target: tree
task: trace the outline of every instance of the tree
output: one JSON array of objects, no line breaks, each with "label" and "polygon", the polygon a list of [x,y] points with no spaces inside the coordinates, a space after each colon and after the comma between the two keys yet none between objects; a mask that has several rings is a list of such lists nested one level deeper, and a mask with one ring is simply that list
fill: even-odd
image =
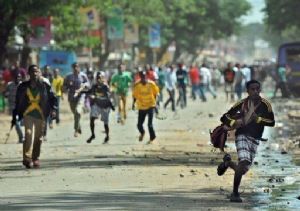
[{"label": "tree", "polygon": [[281,44],[285,42],[299,41],[299,37],[297,36],[300,32],[300,24],[299,20],[300,16],[299,10],[300,6],[300,1],[290,0],[265,0],[266,5],[264,9],[266,15],[265,19],[265,23],[267,28],[267,35],[272,35],[267,38],[273,46],[277,48]]},{"label": "tree", "polygon": [[245,0],[157,0],[138,0],[134,1],[130,0],[101,0],[101,2],[94,0],[78,0],[70,1],[66,0],[62,1],[56,0],[47,1],[41,0],[0,0],[0,19],[1,23],[0,40],[0,62],[3,62],[9,38],[13,36],[14,28],[17,27],[21,32],[25,40],[29,40],[29,36],[31,32],[28,22],[32,17],[43,16],[47,15],[52,17],[54,25],[54,38],[56,42],[56,47],[60,49],[76,50],[81,47],[86,46],[100,49],[100,42],[107,42],[105,46],[107,47],[106,52],[100,52],[101,62],[103,64],[109,53],[108,48],[110,44],[110,40],[101,40],[93,38],[83,32],[78,11],[80,7],[84,7],[91,6],[96,7],[104,23],[100,29],[106,31],[106,22],[116,8],[122,10],[125,22],[135,22],[139,24],[140,32],[140,40],[137,46],[151,53],[151,50],[148,46],[148,27],[154,23],[160,23],[162,28],[161,33],[161,41],[160,56],[165,51],[171,42],[176,41],[177,52],[187,51],[194,54],[196,50],[204,46],[207,41],[211,38],[220,38],[229,36],[238,30],[240,24],[239,17],[247,12],[250,8],[249,3]]},{"label": "tree", "polygon": [[[52,6],[61,1],[57,0],[50,1],[36,0],[12,0],[8,1],[4,0],[0,0],[0,59],[0,65],[2,65],[5,59],[8,43],[10,39],[14,34],[14,30],[17,26],[20,29],[22,38],[25,38],[25,42],[31,32],[28,28],[28,21],[33,17],[43,16],[48,15],[51,10]],[[38,4],[38,9],[37,7]]]},{"label": "tree", "polygon": [[99,44],[100,40],[96,40],[90,36],[86,35],[82,30],[81,17],[78,12],[80,7],[83,5],[81,0],[64,1],[56,0],[47,1],[41,0],[12,0],[8,1],[4,0],[0,0],[0,64],[3,64],[6,54],[9,41],[14,35],[15,29],[16,27],[20,31],[24,41],[21,62],[22,66],[27,66],[27,59],[31,50],[28,45],[32,30],[29,24],[30,20],[35,17],[46,16],[51,16],[55,27],[54,34],[54,38],[59,49],[70,50],[75,50],[82,46],[93,47]]}]

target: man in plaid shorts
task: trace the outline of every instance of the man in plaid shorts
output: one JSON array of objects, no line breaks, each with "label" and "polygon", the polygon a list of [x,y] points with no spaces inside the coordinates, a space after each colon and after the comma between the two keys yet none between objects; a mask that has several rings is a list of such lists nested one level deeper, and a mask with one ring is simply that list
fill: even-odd
[{"label": "man in plaid shorts", "polygon": [[248,97],[238,102],[226,113],[221,117],[221,121],[225,130],[231,130],[236,129],[235,135],[237,140],[235,141],[238,157],[238,163],[231,161],[231,157],[229,154],[225,154],[223,161],[218,167],[217,172],[219,176],[223,175],[228,168],[229,167],[235,171],[234,178],[233,192],[230,197],[230,202],[242,202],[238,191],[242,177],[249,169],[253,161],[264,130],[265,126],[273,127],[275,124],[274,115],[270,103],[265,99],[260,96],[261,86],[259,82],[255,80],[251,80],[246,83]]}]

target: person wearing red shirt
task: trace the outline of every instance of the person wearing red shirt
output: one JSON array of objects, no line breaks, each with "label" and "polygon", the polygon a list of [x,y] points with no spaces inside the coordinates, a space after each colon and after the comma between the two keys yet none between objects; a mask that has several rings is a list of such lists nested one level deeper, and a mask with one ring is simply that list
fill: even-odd
[{"label": "person wearing red shirt", "polygon": [[191,66],[189,73],[190,80],[192,88],[192,97],[195,101],[197,94],[202,101],[206,101],[206,99],[205,95],[202,88],[201,90],[199,86],[200,85],[200,81],[199,68],[198,70],[197,66]]}]

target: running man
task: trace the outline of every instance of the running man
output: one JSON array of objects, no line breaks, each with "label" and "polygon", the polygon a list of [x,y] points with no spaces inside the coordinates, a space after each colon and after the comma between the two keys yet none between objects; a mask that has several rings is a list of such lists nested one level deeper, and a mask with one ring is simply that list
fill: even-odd
[{"label": "running man", "polygon": [[225,154],[223,161],[218,167],[217,172],[219,176],[223,175],[229,167],[235,171],[234,178],[233,192],[230,198],[230,202],[242,202],[239,192],[239,188],[242,177],[249,169],[252,164],[260,141],[265,127],[266,126],[274,127],[275,123],[274,116],[270,103],[265,99],[260,97],[261,85],[257,80],[251,80],[246,83],[247,92],[249,96],[235,104],[230,110],[221,117],[221,121],[224,125],[225,130],[237,129],[235,134],[236,138],[235,142],[238,156],[238,163],[231,161],[231,157],[229,154]]},{"label": "running man", "polygon": [[[60,70],[57,68],[56,67],[53,71],[52,88],[54,92],[57,99],[57,107],[56,120],[56,124],[59,124],[60,122],[60,104],[60,100],[63,100],[63,86],[64,80],[60,75]],[[49,127],[51,127],[52,123],[52,118],[50,121]]]},{"label": "running man", "polygon": [[73,63],[72,65],[73,71],[74,72],[67,76],[66,77],[64,81],[64,90],[68,90],[68,99],[71,110],[74,116],[74,137],[78,137],[78,135],[82,133],[80,123],[81,113],[83,110],[84,102],[85,98],[85,94],[81,94],[82,89],[88,89],[90,86],[87,76],[83,73],[80,70],[78,63]]},{"label": "running man", "polygon": [[[13,74],[13,76],[14,80],[8,83],[7,87],[6,88],[5,95],[8,99],[9,110],[9,114],[12,115],[15,108],[16,102],[16,96],[17,88],[22,82],[22,76],[20,72],[19,73]],[[23,121],[16,121],[15,124],[15,128],[18,135],[18,141],[19,143],[23,143],[24,136],[22,131],[21,122]]]},{"label": "running man", "polygon": [[125,72],[125,66],[124,64],[120,64],[118,67],[118,72],[114,75],[112,77],[111,82],[111,86],[115,89],[115,93],[116,93],[118,97],[117,101],[118,107],[118,123],[122,123],[123,124],[127,117],[126,108],[126,99],[128,94],[128,90],[132,81],[132,79],[129,74]]},{"label": "running man", "polygon": [[91,100],[90,122],[90,127],[92,135],[91,136],[87,141],[87,143],[91,143],[94,138],[95,140],[95,134],[94,130],[95,126],[95,121],[101,114],[101,121],[103,121],[106,136],[103,143],[108,143],[109,139],[109,119],[110,109],[115,110],[110,98],[110,94],[109,87],[105,82],[105,73],[103,72],[97,72],[96,75],[96,82],[91,88],[91,89],[86,92],[89,96]]},{"label": "running man", "polygon": [[135,103],[137,103],[138,111],[138,122],[137,127],[140,133],[139,140],[140,141],[142,141],[144,137],[145,133],[143,126],[146,116],[148,116],[148,128],[150,136],[149,144],[154,142],[152,141],[154,141],[156,137],[155,132],[153,126],[153,119],[154,111],[156,104],[156,98],[159,93],[159,89],[154,82],[146,79],[146,73],[147,72],[144,71],[140,72],[140,76],[141,80],[137,82],[134,86],[133,91],[133,103],[132,108],[134,111],[135,107]]}]

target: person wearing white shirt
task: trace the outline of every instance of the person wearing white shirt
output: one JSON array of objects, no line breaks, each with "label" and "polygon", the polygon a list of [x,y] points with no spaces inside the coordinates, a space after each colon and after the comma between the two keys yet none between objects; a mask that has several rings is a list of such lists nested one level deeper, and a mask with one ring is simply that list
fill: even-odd
[{"label": "person wearing white shirt", "polygon": [[171,66],[167,69],[165,77],[165,86],[169,95],[169,97],[167,101],[165,102],[164,107],[165,108],[167,107],[170,102],[171,102],[172,106],[172,111],[176,112],[175,111],[175,97],[176,81],[177,81],[176,74],[175,70],[173,66]]},{"label": "person wearing white shirt", "polygon": [[211,93],[214,98],[218,97],[217,96],[211,85],[211,82],[212,78],[211,73],[206,64],[203,64],[201,68],[200,68],[201,82],[203,85],[205,91],[204,92],[207,90],[207,91]]}]

